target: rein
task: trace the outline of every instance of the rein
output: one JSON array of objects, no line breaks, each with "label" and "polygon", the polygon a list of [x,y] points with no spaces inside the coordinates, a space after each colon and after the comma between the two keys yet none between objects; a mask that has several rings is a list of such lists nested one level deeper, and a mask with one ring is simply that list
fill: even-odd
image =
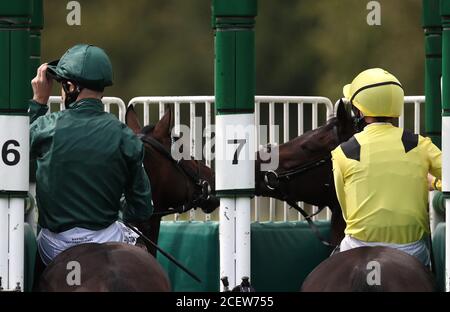
[{"label": "rein", "polygon": [[[205,180],[200,177],[200,166],[197,166],[198,170],[197,173],[193,173],[183,165],[182,159],[176,161],[171,154],[166,148],[166,147],[154,138],[152,137],[146,136],[143,134],[138,134],[138,137],[145,143],[149,145],[165,158],[171,162],[179,172],[193,182],[197,190],[199,190],[198,195],[190,200],[186,199],[185,202],[187,203],[168,211],[162,212],[154,212],[153,215],[164,216],[169,215],[175,212],[181,213],[185,212],[194,207],[201,207],[202,203],[210,199],[211,189],[209,182]],[[186,198],[188,198],[189,190],[188,180],[186,180]]]},{"label": "rein", "polygon": [[335,247],[337,246],[331,243],[326,239],[322,236],[318,228],[311,218],[315,215],[322,211],[325,206],[321,207],[319,207],[319,210],[315,213],[311,215],[309,215],[305,212],[303,208],[302,208],[294,201],[287,200],[286,202],[292,207],[298,211],[300,212],[307,222],[309,226],[318,239],[320,240],[323,245],[331,247]]},{"label": "rein", "polygon": [[140,231],[135,227],[129,223],[125,222],[124,223],[125,225],[138,235],[145,241],[155,248],[163,255],[171,261],[191,277],[198,282],[201,283],[201,282],[200,278],[184,266],[178,261],[170,254],[162,249],[155,243],[147,237]]},{"label": "rein", "polygon": [[[313,232],[323,245],[331,247],[336,247],[336,245],[332,244],[322,236],[316,224],[312,221],[312,217],[320,213],[326,206],[319,207],[318,211],[310,215],[301,207],[293,200],[289,199],[289,196],[279,186],[279,180],[284,179],[289,180],[292,176],[300,174],[306,171],[326,164],[326,162],[331,161],[331,156],[322,159],[305,165],[297,169],[278,175],[273,171],[267,172],[264,178],[267,187],[269,188],[270,181],[267,177],[267,174],[271,173],[275,174],[277,180],[277,186],[273,187],[272,190],[277,190],[282,194],[283,198],[290,206],[298,211],[305,219]],[[326,187],[329,187],[329,184],[325,184]]]},{"label": "rein", "polygon": [[318,159],[310,162],[306,164],[279,174],[275,171],[271,170],[272,171],[267,171],[264,175],[264,180],[267,188],[273,191],[277,189],[279,185],[273,184],[272,183],[276,183],[283,179],[289,180],[293,176],[300,174],[315,168],[320,167],[330,161],[331,161],[331,155],[328,155],[323,158]]},{"label": "rein", "polygon": [[[272,191],[279,192],[282,196],[283,200],[293,208],[300,212],[307,222],[309,226],[318,239],[326,246],[335,247],[335,245],[330,243],[328,240],[324,239],[316,225],[311,218],[321,212],[326,207],[324,206],[319,207],[318,211],[311,215],[307,214],[305,210],[297,204],[295,200],[290,199],[288,195],[279,184],[285,181],[289,181],[292,177],[313,169],[321,167],[331,162],[331,154],[327,154],[326,156],[309,162],[305,164],[284,172],[278,173],[273,170],[264,172],[264,180],[265,186]],[[336,124],[333,127],[333,133],[335,137],[337,145],[341,142]],[[323,184],[327,190],[330,186],[330,183]]]}]

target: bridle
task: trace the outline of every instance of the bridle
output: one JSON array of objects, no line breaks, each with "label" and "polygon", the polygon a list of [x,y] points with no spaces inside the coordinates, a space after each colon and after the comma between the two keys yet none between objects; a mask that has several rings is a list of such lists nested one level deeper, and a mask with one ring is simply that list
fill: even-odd
[{"label": "bridle", "polygon": [[[265,185],[269,190],[274,191],[281,191],[280,187],[280,183],[284,180],[289,181],[293,177],[299,175],[308,171],[325,165],[331,163],[331,154],[327,153],[324,157],[319,158],[286,171],[279,173],[274,170],[266,171],[264,175],[264,181]],[[335,146],[338,146],[342,142],[338,132],[337,125],[334,125],[332,130],[335,143]],[[289,199],[289,195],[285,194],[284,200]],[[271,148],[271,144],[269,143],[267,148]],[[324,187],[329,187],[329,185],[325,183]]]},{"label": "bridle", "polygon": [[[331,154],[327,153],[324,157],[319,158],[302,165],[295,167],[292,169],[279,173],[275,170],[267,171],[264,174],[264,183],[267,188],[272,191],[277,192],[281,195],[282,199],[287,202],[290,206],[299,211],[308,223],[311,229],[320,241],[327,246],[335,247],[335,245],[331,244],[328,240],[324,239],[317,227],[312,220],[312,217],[321,212],[326,206],[321,206],[315,214],[308,215],[304,209],[298,205],[296,201],[289,196],[282,186],[282,184],[288,183],[293,178],[313,169],[327,165],[331,166]],[[336,124],[334,125],[332,130],[334,135],[335,146],[338,146],[342,141]],[[328,192],[332,183],[333,175],[331,171],[329,176],[323,186]],[[270,143],[267,148],[271,148]]]},{"label": "bridle", "polygon": [[[165,158],[170,161],[181,174],[186,177],[185,181],[186,197],[184,202],[185,203],[177,207],[171,208],[167,211],[161,212],[154,212],[153,215],[164,216],[176,213],[184,213],[192,208],[201,207],[211,198],[212,190],[209,182],[200,176],[200,166],[198,160],[190,160],[196,162],[198,171],[194,172],[187,167],[184,159],[176,160],[162,143],[161,143],[154,138],[141,133],[137,135],[141,140],[143,142],[147,144]],[[192,197],[189,196],[189,181],[193,182],[195,191]]]}]

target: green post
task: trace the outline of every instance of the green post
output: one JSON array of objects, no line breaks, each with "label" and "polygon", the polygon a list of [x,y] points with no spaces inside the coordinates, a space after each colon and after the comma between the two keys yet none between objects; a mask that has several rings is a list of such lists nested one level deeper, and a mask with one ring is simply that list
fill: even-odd
[{"label": "green post", "polygon": [[213,26],[215,30],[215,49],[216,53],[215,64],[215,78],[216,114],[220,115],[226,114],[254,113],[255,80],[255,50],[254,45],[255,37],[254,28],[257,11],[257,4],[256,0],[213,0]]},{"label": "green post", "polygon": [[31,0],[16,0],[12,1],[0,1],[0,114],[13,114],[11,113],[25,114],[28,108],[29,90],[29,39],[30,19],[33,7]]},{"label": "green post", "polygon": [[443,116],[450,116],[450,86],[449,88],[450,80],[450,1],[446,0],[441,0],[441,12],[443,33],[442,52],[443,57],[442,62],[442,98],[442,102]]},{"label": "green post", "polygon": [[[443,180],[442,181],[442,190],[446,198],[446,209],[448,210],[450,206],[450,1],[446,0],[441,0],[440,5],[440,9],[442,21],[443,34],[442,43],[442,124],[442,150],[443,154],[442,161],[443,164],[442,169]],[[450,213],[446,213],[446,218],[446,269],[445,280],[446,290],[450,292]]]},{"label": "green post", "polygon": [[441,87],[442,65],[442,30],[439,9],[439,0],[423,0],[423,25],[425,36],[425,52],[426,56],[425,71],[425,94],[426,98],[425,113],[425,135],[431,138],[434,144],[441,147]]},{"label": "green post", "polygon": [[[232,288],[250,275],[250,200],[254,193],[255,174],[254,170],[255,144],[254,106],[255,86],[255,36],[254,29],[257,12],[257,0],[212,0],[212,24],[215,31],[215,97],[216,119],[216,152],[215,157],[216,191],[221,200],[219,217],[220,221],[219,233],[220,249],[220,273],[222,277],[227,277]],[[224,290],[223,284],[220,289]]]},{"label": "green post", "polygon": [[[31,20],[29,44],[30,42],[30,68],[29,75],[30,81],[35,77],[37,69],[41,63],[41,32],[43,28],[44,23],[43,6],[43,0],[33,0],[33,14]],[[30,99],[33,95],[32,90],[30,83]]]},{"label": "green post", "polygon": [[30,26],[33,4],[31,0],[16,0],[12,1],[0,1],[0,152],[0,269],[1,287],[8,291],[15,290],[24,291],[24,197],[28,194],[29,184],[29,130],[28,105],[30,81],[29,76],[29,46]]}]

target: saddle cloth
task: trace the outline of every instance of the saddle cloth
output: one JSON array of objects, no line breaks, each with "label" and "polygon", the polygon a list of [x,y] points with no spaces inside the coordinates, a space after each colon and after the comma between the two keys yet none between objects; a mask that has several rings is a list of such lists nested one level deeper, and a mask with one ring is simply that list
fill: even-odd
[{"label": "saddle cloth", "polygon": [[87,243],[123,242],[128,244],[135,245],[138,235],[119,221],[116,221],[106,228],[101,230],[95,231],[77,227],[71,229],[60,233],[54,233],[47,229],[41,229],[41,230],[37,238],[38,250],[41,258],[45,265],[47,265],[60,253],[69,248],[80,244]]}]

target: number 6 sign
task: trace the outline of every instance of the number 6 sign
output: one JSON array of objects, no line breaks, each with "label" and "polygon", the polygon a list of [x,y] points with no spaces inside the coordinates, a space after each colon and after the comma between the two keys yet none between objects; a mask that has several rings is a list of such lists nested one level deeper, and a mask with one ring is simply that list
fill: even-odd
[{"label": "number 6 sign", "polygon": [[0,192],[8,191],[13,192],[28,192],[29,168],[29,116],[22,116],[0,115],[0,151],[1,155],[0,160]]}]

